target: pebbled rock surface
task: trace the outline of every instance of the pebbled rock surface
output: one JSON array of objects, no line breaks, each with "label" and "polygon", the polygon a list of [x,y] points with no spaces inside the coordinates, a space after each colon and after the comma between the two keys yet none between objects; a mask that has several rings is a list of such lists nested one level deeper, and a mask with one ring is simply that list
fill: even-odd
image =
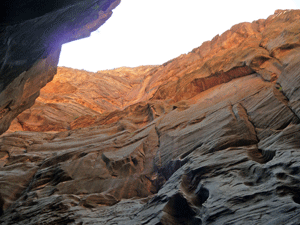
[{"label": "pebbled rock surface", "polygon": [[6,131],[9,127],[12,120],[23,111],[32,106],[35,100],[39,95],[40,89],[52,80],[53,76],[56,74],[61,45],[68,42],[89,36],[91,32],[100,27],[112,14],[112,9],[116,7],[121,0],[63,0],[59,1],[17,0],[4,0],[0,6],[1,13],[0,30],[0,134]]},{"label": "pebbled rock surface", "polygon": [[[300,92],[300,61],[299,52],[300,10],[278,10],[267,19],[235,25],[230,30],[186,54],[172,60],[160,66],[132,68],[124,68],[92,74],[60,67],[58,77],[46,86],[36,104],[18,117],[15,128],[0,137],[0,224],[7,224],[180,224],[299,224],[300,218]],[[74,116],[76,111],[79,117],[72,122],[66,120]],[[53,128],[46,128],[52,114]],[[65,125],[59,120],[59,115],[64,115]],[[17,131],[17,126],[28,131]],[[109,96],[106,87],[112,90]],[[88,89],[93,92],[87,96]]]}]

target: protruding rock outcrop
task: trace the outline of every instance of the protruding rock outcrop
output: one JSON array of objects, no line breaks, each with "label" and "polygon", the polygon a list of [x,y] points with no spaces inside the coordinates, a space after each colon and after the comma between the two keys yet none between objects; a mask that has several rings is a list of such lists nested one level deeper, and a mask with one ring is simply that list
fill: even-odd
[{"label": "protruding rock outcrop", "polygon": [[44,2],[36,0],[14,0],[1,2],[1,16],[6,15],[0,22],[0,134],[6,131],[9,127],[12,120],[23,111],[33,105],[35,100],[38,96],[41,88],[51,81],[56,72],[61,46],[62,44],[88,36],[106,21],[112,15],[112,9],[118,5],[121,0],[67,0]]},{"label": "protruding rock outcrop", "polygon": [[[0,223],[5,224],[198,224],[298,224],[300,219],[300,117],[299,113],[300,67],[299,48],[300,10],[290,11],[278,11],[267,19],[233,26],[230,30],[197,48],[187,55],[183,55],[160,66],[119,69],[92,73],[64,68],[59,69],[58,78],[46,86],[36,104],[29,110],[20,115],[15,123],[15,128],[1,137],[0,162]],[[26,131],[17,131],[17,126]],[[91,95],[86,94],[92,89]]]}]

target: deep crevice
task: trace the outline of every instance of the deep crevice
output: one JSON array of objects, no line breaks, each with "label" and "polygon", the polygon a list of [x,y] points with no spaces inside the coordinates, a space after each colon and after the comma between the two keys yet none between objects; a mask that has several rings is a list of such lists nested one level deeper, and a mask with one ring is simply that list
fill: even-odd
[{"label": "deep crevice", "polygon": [[209,190],[203,186],[203,185],[199,183],[198,187],[197,188],[194,193],[195,193],[195,198],[193,199],[193,203],[197,206],[201,206],[209,197]]},{"label": "deep crevice", "polygon": [[195,170],[190,171],[182,176],[181,184],[180,187],[187,197],[192,204],[198,207],[201,207],[203,203],[205,203],[209,197],[210,193],[208,189],[204,187],[204,185],[200,182],[203,177],[202,178],[203,173],[204,173],[208,172],[206,168],[201,167]]},{"label": "deep crevice", "polygon": [[188,161],[186,158],[185,160],[175,159],[176,160],[171,160],[167,165],[158,169],[158,174],[162,175],[165,179],[167,181],[174,173],[188,162]]},{"label": "deep crevice", "polygon": [[245,107],[241,104],[240,104],[241,106],[244,110],[247,116],[248,121],[251,123],[254,129],[257,141],[256,146],[258,148],[254,149],[251,149],[247,151],[248,157],[252,160],[262,164],[266,163],[272,160],[274,157],[276,153],[276,151],[271,150],[267,150],[259,149],[258,146],[257,146],[260,141],[260,140],[257,133],[256,128],[253,122],[250,120],[249,115]]},{"label": "deep crevice", "polygon": [[158,148],[159,148],[161,144],[160,143],[160,134],[158,129],[156,125],[155,127],[155,131],[157,135],[158,139]]},{"label": "deep crevice", "polygon": [[247,117],[248,122],[251,124],[254,130],[256,137],[257,143],[259,143],[260,139],[258,137],[255,125],[254,124],[250,119],[249,115],[245,107],[241,104],[239,104],[244,111]]},{"label": "deep crevice", "polygon": [[276,188],[276,193],[281,197],[288,195],[291,195],[292,197],[292,199],[295,203],[300,204],[300,188],[297,186],[290,186],[282,185],[284,186],[280,186]]},{"label": "deep crevice", "polygon": [[3,207],[4,205],[4,198],[3,200],[1,193],[0,196],[0,217],[3,215],[4,211]]},{"label": "deep crevice", "polygon": [[[283,88],[282,90],[282,86],[278,83],[276,84],[279,86],[278,89],[276,88],[273,90],[277,93],[274,93],[274,95],[277,99],[278,101],[282,102],[285,106],[289,108],[289,109],[297,119],[298,121],[296,122],[300,123],[300,118],[296,113],[289,105],[290,104],[288,104],[290,100],[289,99],[285,94]],[[280,95],[281,95],[282,99],[277,96]]]},{"label": "deep crevice", "polygon": [[295,203],[300,204],[300,193],[298,193],[298,194],[293,196],[292,198]]},{"label": "deep crevice", "polygon": [[192,209],[185,198],[179,193],[177,193],[171,197],[166,205],[163,210],[164,211],[169,214],[177,218],[186,218],[194,216],[196,213]]}]

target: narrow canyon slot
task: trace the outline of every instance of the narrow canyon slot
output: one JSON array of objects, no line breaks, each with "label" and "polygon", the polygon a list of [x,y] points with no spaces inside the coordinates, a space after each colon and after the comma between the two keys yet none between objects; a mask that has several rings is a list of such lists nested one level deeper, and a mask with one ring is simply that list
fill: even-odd
[{"label": "narrow canyon slot", "polygon": [[[0,22],[0,186],[0,224],[10,225],[33,224],[111,224],[128,225],[151,224],[173,225],[204,224],[298,224],[300,220],[300,57],[300,9],[278,10],[264,19],[232,24],[209,41],[201,41],[193,47],[188,45],[189,52],[180,48],[181,43],[190,44],[193,34],[183,29],[190,26],[185,19],[195,20],[194,16],[209,10],[198,5],[183,5],[182,1],[71,0],[50,1],[42,5],[35,0],[12,0],[6,18]],[[98,49],[93,57],[99,69],[73,68],[58,64],[68,45],[80,39],[85,43],[92,42],[96,35],[103,36],[101,40],[103,52]],[[100,68],[106,63],[105,58],[116,63],[120,55],[124,64],[134,55],[141,59],[153,54],[149,48],[158,37],[163,44],[154,56],[161,59],[165,52],[176,55],[160,63],[116,66],[107,63],[108,68]],[[118,33],[105,40],[106,30],[116,22],[114,16],[123,18],[127,24],[113,31]],[[204,35],[215,23],[206,13],[207,19],[195,23],[208,24],[208,28],[192,25]],[[135,4],[134,12],[147,7],[137,15],[124,9],[127,4]],[[78,47],[73,55],[83,55],[89,64],[88,56]],[[156,24],[154,20],[161,14],[168,19]],[[229,13],[230,8],[220,2],[218,7]],[[136,34],[130,28],[131,24],[138,24],[139,28]],[[218,15],[214,11],[213,16],[221,23],[223,12]],[[163,43],[165,30],[173,35]],[[127,48],[126,57],[122,56],[121,45]],[[103,43],[109,47],[109,53],[105,52]],[[191,0],[191,4],[205,4]],[[173,42],[178,35],[182,40]],[[290,6],[286,0],[282,5]],[[145,17],[150,18],[150,22],[146,22]],[[150,42],[146,36],[152,36]]]}]

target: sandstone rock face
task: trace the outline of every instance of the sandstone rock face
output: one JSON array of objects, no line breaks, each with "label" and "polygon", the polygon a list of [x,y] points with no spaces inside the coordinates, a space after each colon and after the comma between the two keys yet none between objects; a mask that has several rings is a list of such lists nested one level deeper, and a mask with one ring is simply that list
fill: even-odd
[{"label": "sandstone rock face", "polygon": [[14,128],[0,138],[0,206],[0,224],[207,224],[299,224],[300,216],[300,56],[299,40],[300,10],[290,11],[277,11],[267,19],[235,25],[228,31],[190,52],[159,66],[132,68],[122,68],[110,71],[100,71],[94,74],[60,67],[57,78],[46,86],[36,104],[18,117]]},{"label": "sandstone rock face", "polygon": [[58,72],[53,81],[49,83],[41,91],[40,97],[36,101],[35,105],[20,115],[13,122],[10,131],[20,130],[33,131],[64,131],[72,129],[80,122],[94,120],[106,112],[123,109],[141,98],[142,94],[144,78],[146,73],[156,68],[155,66],[143,66],[136,68],[121,68],[113,70],[101,71],[97,73],[93,73],[82,70],[71,69],[62,67],[58,68]]},{"label": "sandstone rock face", "polygon": [[0,22],[0,128],[0,135],[7,130],[12,120],[23,111],[33,105],[35,100],[39,95],[40,90],[47,82],[51,81],[56,72],[61,46],[62,44],[88,36],[108,19],[112,13],[112,9],[118,5],[121,0],[68,0],[43,2],[36,0],[26,0],[22,1],[18,0],[8,1],[5,0],[1,7],[1,17],[3,16]]}]

